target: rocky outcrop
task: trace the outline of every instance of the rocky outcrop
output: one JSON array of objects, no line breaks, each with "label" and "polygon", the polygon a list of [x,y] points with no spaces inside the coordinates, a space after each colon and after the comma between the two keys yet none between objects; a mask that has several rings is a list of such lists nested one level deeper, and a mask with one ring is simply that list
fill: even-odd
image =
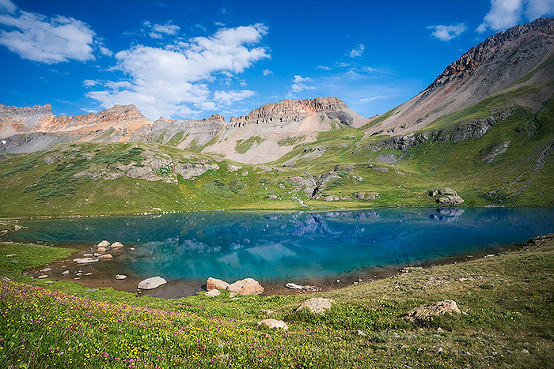
[{"label": "rocky outcrop", "polygon": [[205,173],[209,170],[217,171],[220,167],[216,164],[196,164],[186,163],[188,164],[180,165],[175,167],[175,172],[183,177],[183,179],[192,180],[201,175]]},{"label": "rocky outcrop", "polygon": [[418,307],[414,309],[408,314],[408,318],[415,321],[422,320],[427,320],[431,319],[436,316],[441,316],[447,314],[451,315],[454,314],[460,314],[461,312],[458,307],[455,301],[449,300],[445,300],[443,301],[439,301],[429,305],[423,305]]},{"label": "rocky outcrop", "polygon": [[430,197],[434,197],[437,203],[442,206],[452,206],[459,205],[465,201],[458,195],[456,191],[455,191],[450,188],[443,188],[439,189],[428,190],[428,194]]},{"label": "rocky outcrop", "polygon": [[22,107],[8,106],[0,103],[0,118],[7,117],[21,117],[38,116],[42,116],[53,115],[52,108],[50,104],[41,105],[37,105],[29,107]]},{"label": "rocky outcrop", "polygon": [[429,142],[458,142],[469,139],[477,139],[481,137],[491,128],[496,124],[508,118],[513,112],[510,108],[501,113],[480,119],[469,120],[444,129],[436,130],[429,130],[386,138],[377,142],[373,142],[361,148],[354,151],[355,153],[367,149],[376,152],[386,149],[392,148],[404,151],[412,147]]},{"label": "rocky outcrop", "polygon": [[305,301],[298,307],[296,311],[298,312],[306,309],[315,314],[320,314],[322,315],[332,307],[334,300],[327,298],[312,298]]},{"label": "rocky outcrop", "polygon": [[486,153],[482,159],[483,162],[487,164],[491,164],[497,156],[502,154],[506,152],[511,142],[512,141],[505,141],[493,147]]}]

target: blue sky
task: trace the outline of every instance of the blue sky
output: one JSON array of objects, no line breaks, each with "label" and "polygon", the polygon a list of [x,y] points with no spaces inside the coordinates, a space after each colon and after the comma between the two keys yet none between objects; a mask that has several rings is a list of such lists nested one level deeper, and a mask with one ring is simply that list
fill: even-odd
[{"label": "blue sky", "polygon": [[554,0],[492,0],[456,2],[444,1],[282,1],[278,2],[252,1],[148,1],[0,0],[0,103],[17,106],[52,103],[55,114],[75,115],[99,111],[117,104],[135,104],[148,118],[203,118],[215,113],[231,116],[243,115],[264,104],[288,98],[301,99],[332,95],[341,98],[354,110],[365,116],[380,114],[404,102],[426,88],[447,65],[487,37],[514,25],[554,14]]}]

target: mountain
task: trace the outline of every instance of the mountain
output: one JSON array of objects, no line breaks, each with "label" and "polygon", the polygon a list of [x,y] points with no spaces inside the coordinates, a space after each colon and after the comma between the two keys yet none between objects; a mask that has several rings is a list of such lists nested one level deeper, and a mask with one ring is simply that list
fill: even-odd
[{"label": "mountain", "polygon": [[383,117],[378,117],[372,122],[376,123],[367,131],[367,136],[378,133],[391,134],[403,134],[423,129],[436,121],[468,108],[492,96],[502,100],[501,109],[514,105],[525,106],[537,111],[552,94],[554,87],[551,83],[554,75],[554,18],[540,18],[529,24],[519,25],[490,37],[477,46],[472,48],[451,64],[422,92],[407,102],[392,110]]},{"label": "mountain", "polygon": [[336,97],[322,97],[305,100],[285,100],[264,105],[245,116],[227,120],[218,114],[202,120],[148,120],[132,105],[114,107],[96,114],[91,113],[75,117],[54,116],[50,105],[21,108],[0,106],[0,217],[52,215],[129,214],[149,212],[233,209],[299,209],[386,206],[443,206],[461,202],[468,206],[554,206],[554,110],[553,19],[538,19],[532,23],[515,27],[492,37],[470,50],[444,70],[430,86],[411,100],[384,114],[369,120],[355,113]]},{"label": "mountain", "polygon": [[72,117],[64,116],[54,116],[50,105],[21,108],[0,106],[0,135],[7,143],[0,147],[0,152],[32,152],[45,149],[55,144],[77,141],[84,142],[155,142],[174,145],[180,148],[223,155],[230,159],[246,163],[259,163],[268,162],[278,159],[291,150],[299,142],[313,142],[319,132],[327,131],[338,125],[360,127],[369,121],[350,109],[337,97],[320,97],[314,99],[302,100],[288,100],[267,104],[253,111],[246,116],[234,117],[228,122],[220,115],[214,115],[206,119],[196,120],[166,120],[161,118],[153,122],[143,116],[134,105],[122,106],[118,105],[97,114],[91,113]]}]

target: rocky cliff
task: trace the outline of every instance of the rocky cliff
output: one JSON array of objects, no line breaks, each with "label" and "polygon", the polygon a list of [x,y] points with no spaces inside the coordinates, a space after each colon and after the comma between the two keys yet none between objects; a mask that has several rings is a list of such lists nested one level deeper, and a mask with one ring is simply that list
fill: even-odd
[{"label": "rocky cliff", "polygon": [[472,48],[451,64],[422,92],[404,104],[392,110],[387,118],[380,121],[367,132],[368,136],[378,132],[389,134],[402,134],[421,129],[439,118],[469,107],[488,97],[501,95],[503,106],[519,105],[528,107],[535,111],[553,94],[554,88],[550,82],[554,73],[554,18],[540,18],[529,24],[519,25],[490,37],[477,46]]}]

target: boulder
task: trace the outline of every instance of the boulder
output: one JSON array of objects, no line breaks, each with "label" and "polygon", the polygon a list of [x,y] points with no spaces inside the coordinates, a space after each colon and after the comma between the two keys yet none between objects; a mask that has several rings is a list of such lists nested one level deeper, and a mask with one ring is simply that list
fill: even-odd
[{"label": "boulder", "polygon": [[114,257],[110,254],[103,254],[98,257],[99,260],[112,260],[113,258]]},{"label": "boulder", "polygon": [[69,275],[70,271],[68,270],[64,270],[66,271],[62,272],[62,275],[65,276]]},{"label": "boulder", "polygon": [[423,305],[418,307],[414,309],[408,314],[408,318],[414,321],[417,320],[426,320],[430,319],[435,316],[441,316],[447,314],[454,314],[452,313],[460,314],[461,312],[457,306],[456,302],[451,300],[445,300],[443,301],[439,301],[429,305]]},{"label": "boulder", "polygon": [[223,289],[224,290],[228,289],[229,285],[228,283],[222,280],[210,277],[209,277],[206,283],[206,287],[207,291]]},{"label": "boulder", "polygon": [[111,245],[112,249],[113,247],[114,249],[123,247],[123,244],[120,242],[115,242]]},{"label": "boulder", "polygon": [[287,324],[283,321],[274,319],[265,319],[259,322],[258,321],[258,326],[264,325],[272,329],[275,329],[280,328],[284,330],[287,330],[288,328]]},{"label": "boulder", "polygon": [[277,196],[272,194],[268,196],[268,199],[271,200],[276,200],[277,198]]},{"label": "boulder", "polygon": [[123,280],[127,278],[127,276],[125,275],[120,274],[116,274],[115,279],[118,280]]},{"label": "boulder", "polygon": [[144,289],[148,290],[150,289],[154,289],[162,285],[167,283],[165,279],[158,276],[149,278],[146,279],[141,281],[138,286],[139,289]]},{"label": "boulder", "polygon": [[98,253],[102,253],[106,252],[106,248],[104,247],[98,247],[97,249]]},{"label": "boulder", "polygon": [[104,240],[100,242],[97,246],[100,247],[106,247],[110,246],[110,243],[106,240]]},{"label": "boulder", "polygon": [[243,168],[240,166],[234,165],[232,164],[228,166],[228,171],[231,172],[236,172]]},{"label": "boulder", "polygon": [[264,289],[259,283],[259,282],[251,278],[245,278],[245,279],[237,281],[234,283],[229,285],[228,288],[229,291],[243,295],[254,295],[258,294],[263,293]]},{"label": "boulder", "polygon": [[296,311],[298,312],[304,309],[307,309],[316,314],[323,314],[332,307],[334,300],[327,298],[311,298],[311,299],[304,301]]},{"label": "boulder", "polygon": [[444,206],[451,206],[460,204],[464,202],[464,201],[460,196],[456,195],[448,195],[446,196],[440,196],[436,201],[439,205]]},{"label": "boulder", "polygon": [[218,289],[214,289],[205,293],[205,296],[210,297],[216,297],[221,295],[221,293]]},{"label": "boulder", "polygon": [[321,288],[317,287],[318,286],[306,285],[300,285],[293,283],[287,283],[285,286],[285,287],[296,290],[302,290],[306,291],[313,292],[321,291]]}]

